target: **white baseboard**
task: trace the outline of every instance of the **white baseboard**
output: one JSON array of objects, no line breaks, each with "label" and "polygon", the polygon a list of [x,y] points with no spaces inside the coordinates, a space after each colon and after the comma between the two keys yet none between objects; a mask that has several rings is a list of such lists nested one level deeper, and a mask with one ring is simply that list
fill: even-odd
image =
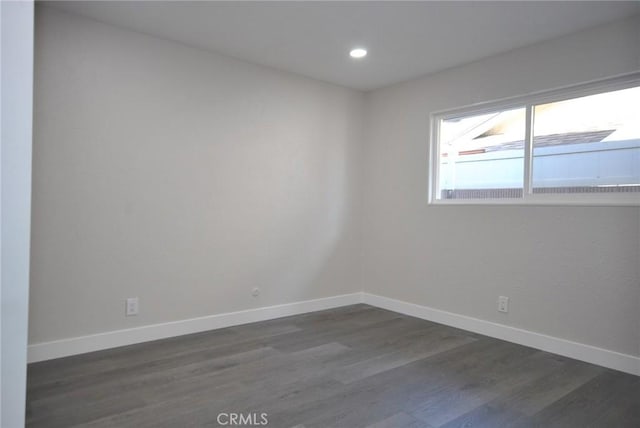
[{"label": "white baseboard", "polygon": [[146,326],[29,345],[28,350],[28,359],[29,363],[155,340],[283,317],[359,303],[364,303],[381,308],[477,333],[598,365],[640,376],[640,357],[625,354],[530,331],[415,304],[364,292],[349,294],[227,313]]},{"label": "white baseboard", "polygon": [[334,308],[362,302],[362,292],[348,294],[272,306],[214,315],[184,320],[151,325],[53,341],[33,344],[28,346],[28,362],[36,362],[117,347],[199,332],[255,322],[273,319],[310,312]]},{"label": "white baseboard", "polygon": [[542,334],[449,312],[364,292],[362,302],[374,306],[415,317],[462,329],[522,345],[534,348],[575,359],[640,376],[640,357],[634,356]]}]

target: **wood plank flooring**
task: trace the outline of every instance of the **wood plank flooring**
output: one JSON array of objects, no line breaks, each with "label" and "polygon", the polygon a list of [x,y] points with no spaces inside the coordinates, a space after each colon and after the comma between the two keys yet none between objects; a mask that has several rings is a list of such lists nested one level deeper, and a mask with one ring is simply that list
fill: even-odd
[{"label": "wood plank flooring", "polygon": [[219,413],[258,414],[267,413],[268,427],[422,428],[451,427],[640,427],[640,378],[547,353],[365,305],[353,306],[295,316],[32,364],[28,367],[28,402],[27,427],[217,427]]}]

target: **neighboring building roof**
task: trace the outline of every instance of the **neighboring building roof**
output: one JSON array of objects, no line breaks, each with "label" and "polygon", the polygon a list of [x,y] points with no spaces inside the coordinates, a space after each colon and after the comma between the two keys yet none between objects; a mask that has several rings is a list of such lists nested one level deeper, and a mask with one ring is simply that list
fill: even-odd
[{"label": "neighboring building roof", "polygon": [[[539,136],[535,136],[533,142],[535,147],[543,147],[574,144],[593,143],[600,142],[615,131],[613,128],[609,130],[592,131],[545,135]],[[497,145],[485,147],[484,149],[477,150],[461,151],[459,155],[474,154],[485,152],[492,152],[504,150],[524,149],[524,140],[518,140]]]}]

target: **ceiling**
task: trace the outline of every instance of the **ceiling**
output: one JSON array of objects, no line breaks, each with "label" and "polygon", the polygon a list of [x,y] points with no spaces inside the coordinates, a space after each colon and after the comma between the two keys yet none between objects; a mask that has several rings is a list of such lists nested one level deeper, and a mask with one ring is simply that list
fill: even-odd
[{"label": "ceiling", "polygon": [[[546,2],[534,1],[490,2],[272,2],[197,2],[185,1],[163,2],[127,1],[121,2],[74,1],[70,2],[47,2],[47,4],[101,21],[279,69],[362,90],[374,89],[520,47],[640,13],[640,2],[589,1],[585,2],[567,1]],[[368,48],[369,55],[360,61],[349,58],[348,51],[355,46]]]}]

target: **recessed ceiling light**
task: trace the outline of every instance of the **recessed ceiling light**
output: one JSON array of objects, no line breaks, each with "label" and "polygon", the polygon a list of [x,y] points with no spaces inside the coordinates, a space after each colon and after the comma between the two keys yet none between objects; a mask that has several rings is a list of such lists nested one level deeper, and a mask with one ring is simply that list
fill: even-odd
[{"label": "recessed ceiling light", "polygon": [[367,54],[367,50],[362,48],[355,48],[350,51],[350,56],[357,59],[365,57]]}]

